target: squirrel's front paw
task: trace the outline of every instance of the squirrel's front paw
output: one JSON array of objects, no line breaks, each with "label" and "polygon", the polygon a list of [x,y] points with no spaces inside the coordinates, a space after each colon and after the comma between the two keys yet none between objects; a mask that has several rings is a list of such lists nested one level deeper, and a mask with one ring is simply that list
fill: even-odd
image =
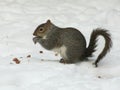
[{"label": "squirrel's front paw", "polygon": [[33,41],[35,45],[39,40],[41,38],[37,37],[35,37],[34,36]]}]

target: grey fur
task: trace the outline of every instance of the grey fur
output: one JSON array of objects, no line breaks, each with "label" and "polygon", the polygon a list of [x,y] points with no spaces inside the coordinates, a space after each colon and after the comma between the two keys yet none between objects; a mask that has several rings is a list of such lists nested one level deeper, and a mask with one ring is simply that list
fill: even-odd
[{"label": "grey fur", "polygon": [[37,42],[41,44],[45,49],[49,50],[53,50],[55,48],[59,48],[63,45],[67,47],[66,56],[67,54],[67,60],[65,60],[66,58],[65,59],[63,58],[67,64],[68,63],[73,63],[79,61],[77,60],[82,60],[82,55],[83,55],[86,48],[86,42],[84,36],[77,30],[73,28],[59,28],[54,25],[53,25],[50,32],[48,34],[47,32],[46,38],[47,39],[45,39],[38,37],[34,37],[33,39],[34,43],[38,43]]},{"label": "grey fur", "polygon": [[[74,28],[60,28],[56,26],[49,21],[49,30],[46,30],[45,35],[43,34],[42,33],[40,37],[37,33],[37,32],[41,26],[42,27],[47,23],[43,24],[40,24],[42,25],[38,26],[33,35],[37,37],[34,37],[33,39],[34,43],[38,43],[37,42],[41,44],[44,48],[48,50],[52,50],[56,48],[60,49],[60,52],[62,52],[61,49],[62,51],[61,47],[63,46],[66,47],[65,55],[61,55],[62,57],[63,58],[59,61],[62,63],[74,63],[82,60],[88,57],[91,57],[93,52],[95,51],[96,44],[96,40],[97,36],[102,35],[103,35],[106,40],[106,43],[111,44],[112,42],[110,38],[110,34],[106,32],[105,31],[104,29],[96,30],[96,32],[94,31],[92,35],[91,33],[91,38],[92,38],[93,38],[93,42],[92,40],[92,39],[91,39],[89,47],[87,49],[86,46],[86,41],[84,37],[81,32]],[[104,54],[100,57],[103,57],[107,54],[103,52],[107,52],[110,48],[112,46],[108,47],[106,44],[106,48],[102,53]],[[96,62],[96,67],[97,65],[97,63],[100,61]],[[45,36],[46,36],[46,38],[42,38]],[[106,39],[107,38],[109,39]],[[108,40],[110,41],[107,41]]]}]

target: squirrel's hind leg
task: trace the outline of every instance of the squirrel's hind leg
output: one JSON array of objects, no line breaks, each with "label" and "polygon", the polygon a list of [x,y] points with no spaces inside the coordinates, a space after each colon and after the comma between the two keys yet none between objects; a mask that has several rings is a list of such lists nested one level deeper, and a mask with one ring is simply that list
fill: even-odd
[{"label": "squirrel's hind leg", "polygon": [[66,48],[67,47],[63,46],[60,48],[60,54],[62,58],[60,61],[60,63],[69,64],[76,63],[80,61],[81,54],[80,51],[82,50],[78,49],[74,49],[74,47],[70,47]]}]

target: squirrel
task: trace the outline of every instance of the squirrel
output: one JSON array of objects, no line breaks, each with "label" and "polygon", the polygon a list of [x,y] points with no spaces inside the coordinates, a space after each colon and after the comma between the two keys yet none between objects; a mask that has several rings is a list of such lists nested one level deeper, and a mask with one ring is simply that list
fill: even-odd
[{"label": "squirrel", "polygon": [[82,33],[78,30],[74,28],[69,27],[65,28],[61,28],[55,25],[49,20],[46,20],[48,21],[44,23],[39,25],[33,33],[33,36],[36,36],[33,39],[33,41],[36,45],[37,41],[43,47],[48,50],[56,51],[57,52],[61,55],[62,59],[61,58],[60,63],[65,63],[69,64],[78,62],[84,60],[88,60],[88,57],[92,57],[94,52],[96,51],[97,41],[98,36],[103,36],[105,40],[105,45],[103,50],[98,56],[95,62],[94,63],[95,67],[98,67],[98,62],[105,56],[112,46],[112,43],[111,36],[106,29],[98,28],[94,29],[92,33],[91,32],[90,42],[87,48],[86,46],[86,42],[85,38]]}]

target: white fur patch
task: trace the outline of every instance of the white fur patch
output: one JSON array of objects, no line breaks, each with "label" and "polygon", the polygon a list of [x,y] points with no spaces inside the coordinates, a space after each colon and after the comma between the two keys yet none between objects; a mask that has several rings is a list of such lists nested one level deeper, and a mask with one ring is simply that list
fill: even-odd
[{"label": "white fur patch", "polygon": [[58,53],[62,56],[61,57],[65,59],[66,58],[67,59],[66,51],[67,49],[64,45],[59,48],[54,48],[53,51]]},{"label": "white fur patch", "polygon": [[60,54],[60,48],[54,48],[52,51],[56,52]]},{"label": "white fur patch", "polygon": [[43,39],[46,39],[47,38],[46,34],[44,37],[43,35]]}]

